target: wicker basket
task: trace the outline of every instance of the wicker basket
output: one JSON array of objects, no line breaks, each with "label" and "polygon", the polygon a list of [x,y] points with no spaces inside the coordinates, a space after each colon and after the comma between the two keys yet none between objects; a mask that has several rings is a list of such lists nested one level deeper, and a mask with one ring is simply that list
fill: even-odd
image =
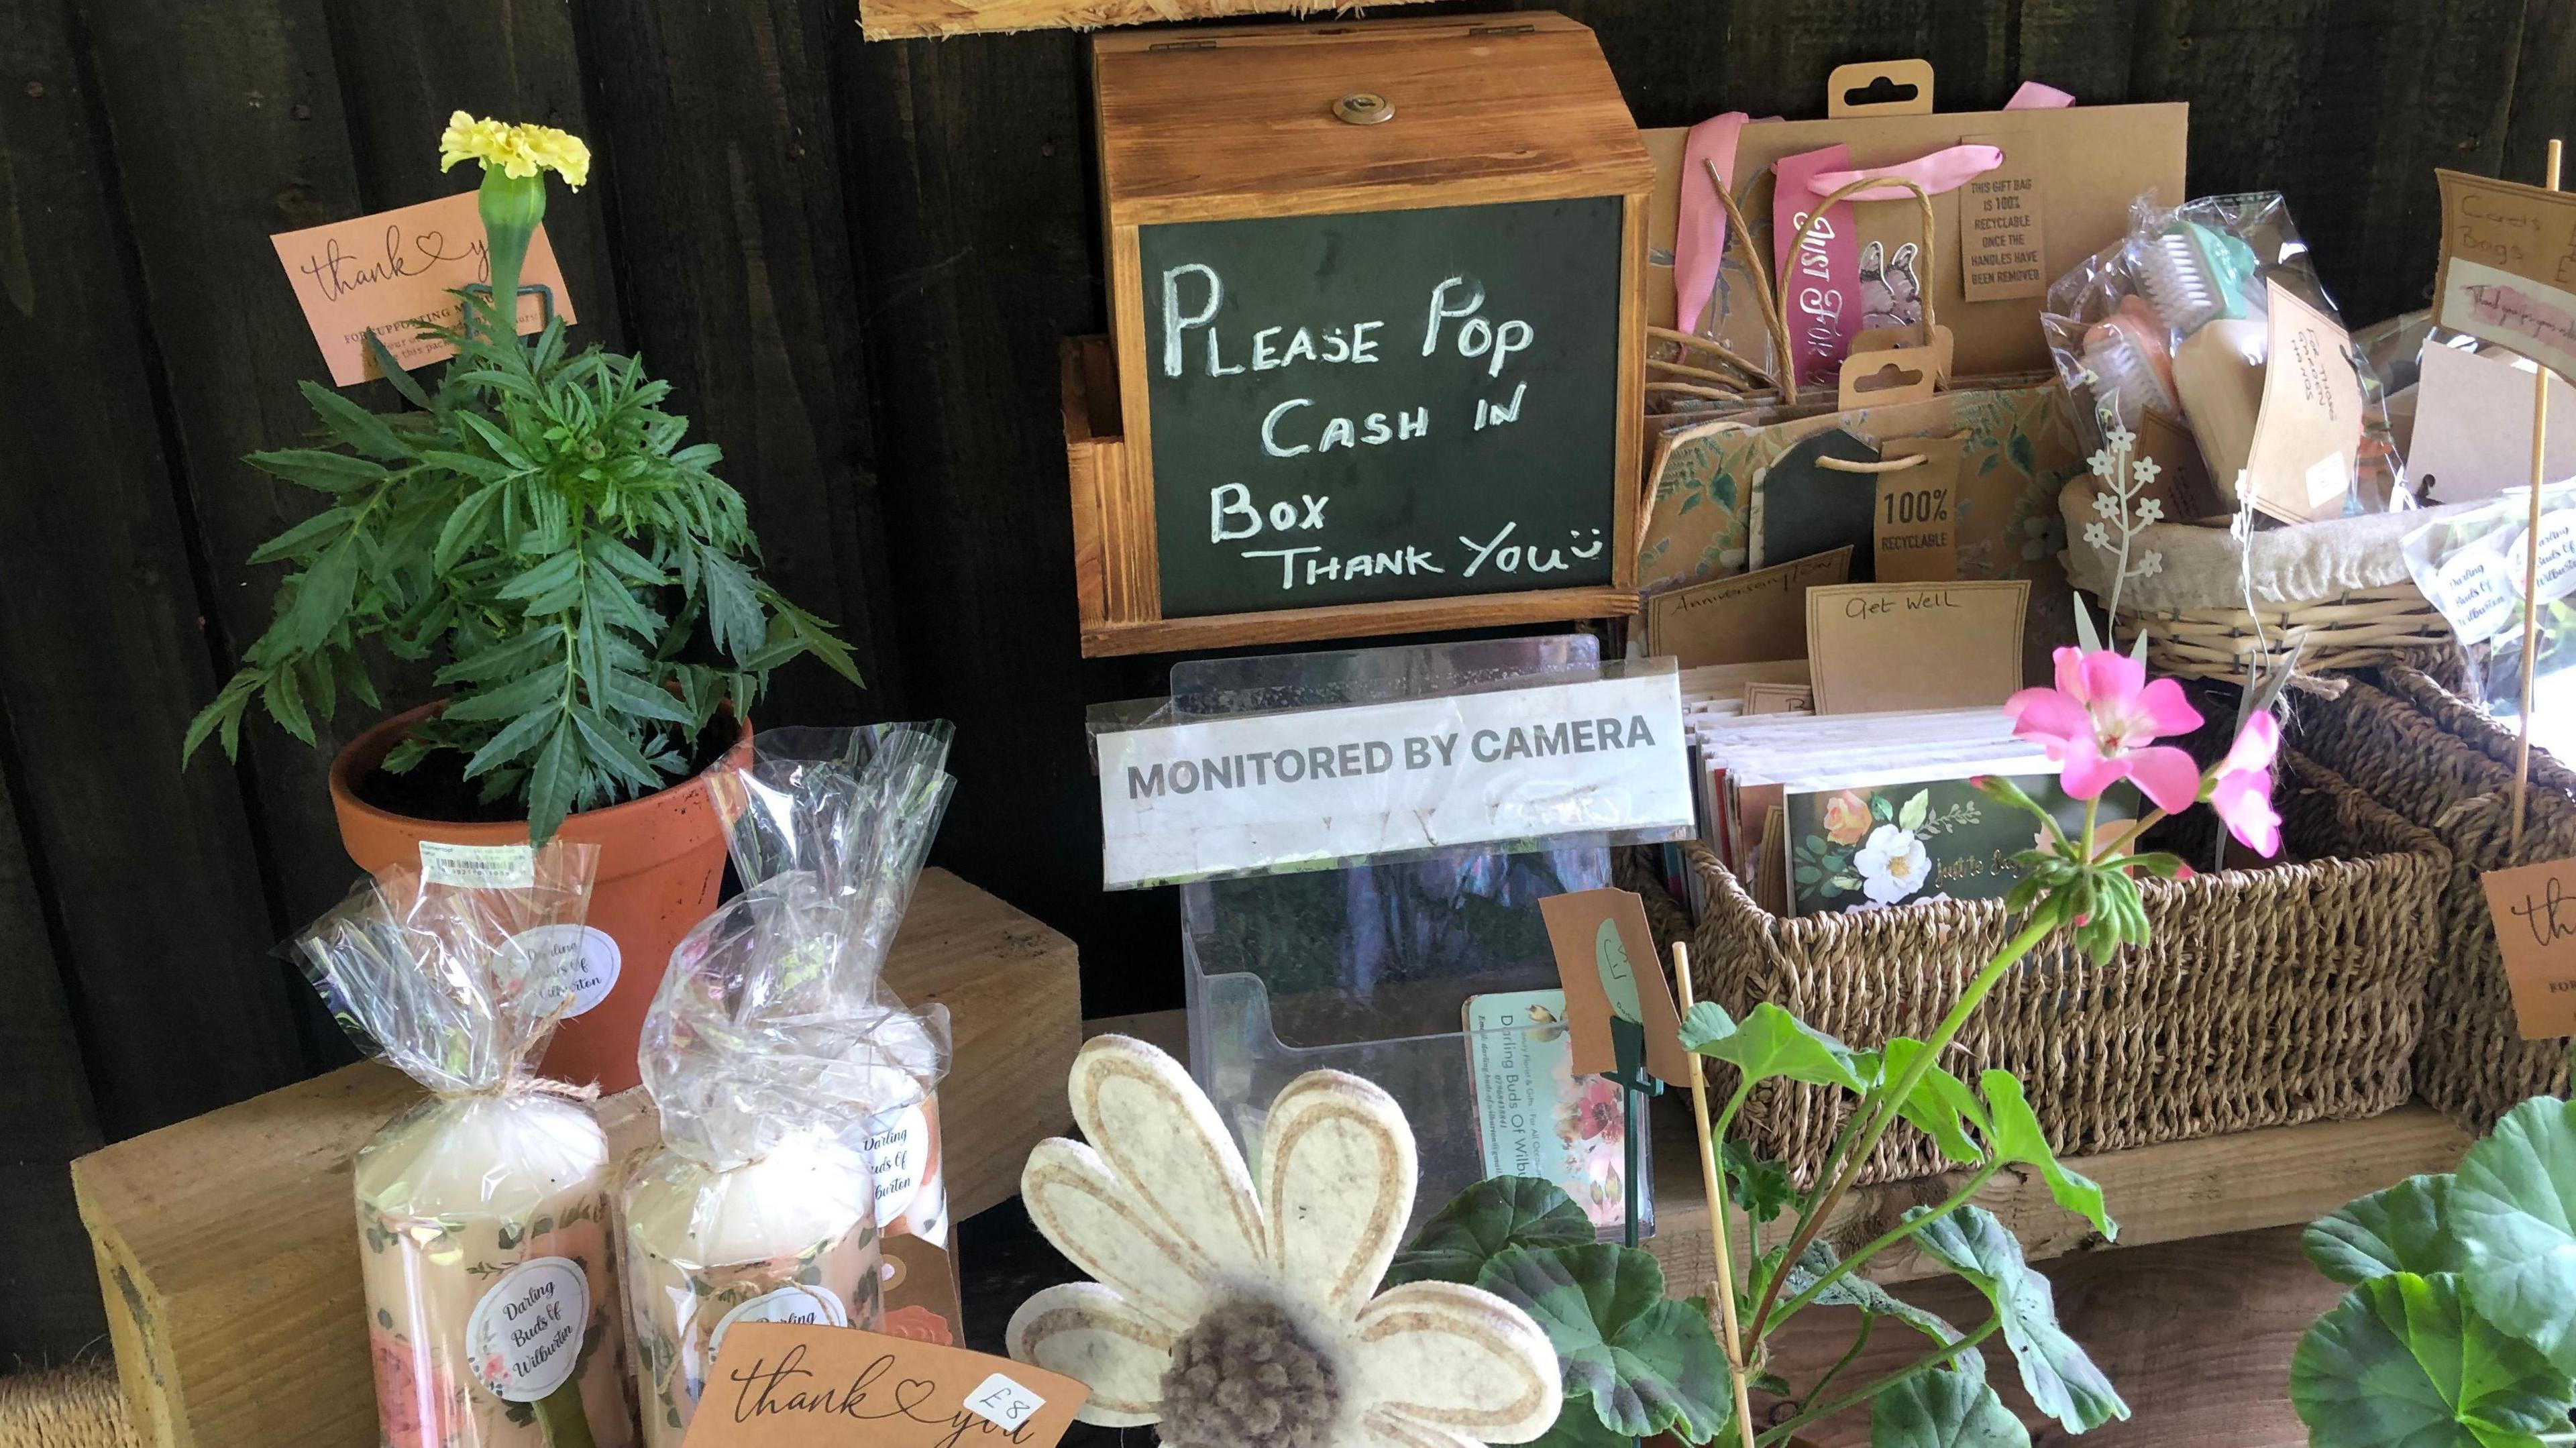
[{"label": "wicker basket", "polygon": [[[1998,984],[1960,1038],[1952,1070],[2007,1069],[2022,1079],[2051,1141],[2062,1155],[2084,1155],[2282,1124],[2375,1116],[2410,1099],[2410,1059],[2422,1026],[2425,981],[2436,955],[2437,902],[2450,863],[2433,836],[2380,807],[2316,764],[2285,752],[2279,800],[2290,842],[2311,859],[2255,871],[2205,873],[2185,882],[2142,881],[2153,941],[2101,965],[2062,945],[2033,957]],[[1713,855],[1695,842],[1683,847],[1704,888],[1708,910],[1694,929],[1662,898],[1660,928],[1690,933],[1696,973],[1730,1011],[1772,1001],[1815,1027],[1861,1046],[1929,1032],[1975,973],[2009,940],[2014,924],[2000,901],[1941,902],[1784,920],[1761,909]],[[1774,1083],[1758,1091],[1741,1118],[1756,1147],[1808,1177],[1827,1151],[1851,1098],[1827,1089]],[[1887,1135],[1861,1179],[1877,1181],[1922,1176],[1945,1166],[1929,1138],[1901,1125]]]},{"label": "wicker basket", "polygon": [[[2255,533],[2250,558],[2227,529],[2175,523],[2150,523],[2133,540],[2132,558],[2158,554],[2160,569],[2122,584],[2116,630],[2122,638],[2149,635],[2149,664],[2158,673],[2241,681],[2250,667],[2273,663],[2301,645],[2300,669],[2309,674],[2397,663],[2445,669],[2459,648],[2455,634],[2405,572],[2403,536],[2442,516],[2483,506],[2475,503],[2399,513],[2372,514]],[[2072,540],[2065,554],[2071,579],[2098,598],[2108,599],[2115,558],[2081,541],[2084,525],[2094,520],[2098,484],[2088,476],[2069,483],[2058,500]]]},{"label": "wicker basket", "polygon": [[2533,1095],[2564,1092],[2569,1082],[2566,1042],[2521,1040],[2479,877],[2485,870],[2576,855],[2576,774],[2541,750],[2533,750],[2524,839],[2520,851],[2511,850],[2510,800],[2515,737],[2418,670],[2400,667],[2383,671],[2387,692],[2357,681],[2338,699],[2305,701],[2293,719],[2299,746],[2395,811],[2432,830],[2452,856],[2441,904],[2441,959],[2426,989],[2429,1020],[2416,1060],[2419,1093],[2468,1131],[2483,1133],[2511,1106]]}]

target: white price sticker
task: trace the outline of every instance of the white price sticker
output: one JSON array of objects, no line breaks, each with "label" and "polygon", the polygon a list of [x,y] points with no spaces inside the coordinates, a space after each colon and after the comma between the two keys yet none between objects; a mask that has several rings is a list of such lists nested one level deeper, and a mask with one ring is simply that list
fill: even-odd
[{"label": "white price sticker", "polygon": [[966,1410],[986,1419],[1007,1432],[1015,1432],[1032,1416],[1044,1406],[1043,1398],[1002,1373],[997,1372],[990,1375],[966,1396],[963,1406]]},{"label": "white price sticker", "polygon": [[424,841],[418,846],[424,883],[476,889],[525,889],[534,886],[533,848],[528,845],[471,845]]}]

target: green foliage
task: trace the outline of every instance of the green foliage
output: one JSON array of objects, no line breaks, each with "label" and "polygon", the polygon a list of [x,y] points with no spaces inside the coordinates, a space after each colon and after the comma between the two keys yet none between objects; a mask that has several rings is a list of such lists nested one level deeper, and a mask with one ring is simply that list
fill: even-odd
[{"label": "green foliage", "polygon": [[1944,1370],[1914,1374],[1871,1402],[1872,1448],[2029,1448],[2030,1435],[1980,1374]]},{"label": "green foliage", "polygon": [[1736,1065],[1747,1083],[1777,1077],[1858,1091],[1867,1089],[1852,1051],[1834,1038],[1809,1028],[1785,1010],[1769,1002],[1761,1003],[1739,1024],[1713,1002],[1696,1003],[1682,1023],[1681,1038],[1686,1049]]},{"label": "green foliage", "polygon": [[[1854,1273],[1832,1278],[1813,1300],[1815,1305],[1855,1308],[1867,1316],[1897,1321],[1928,1337],[1935,1345],[1945,1347],[1963,1340],[1965,1335],[1937,1315],[1899,1299],[1882,1286]],[[1840,1263],[1832,1246],[1816,1241],[1788,1268],[1786,1286],[1791,1293],[1802,1293],[1833,1271]],[[1982,1357],[1970,1346],[1952,1362],[1976,1366],[1981,1375]]]},{"label": "green foliage", "polygon": [[1587,1396],[1604,1427],[1631,1437],[1670,1431],[1691,1444],[1705,1443],[1729,1420],[1733,1389],[1724,1358],[1708,1326],[1705,1304],[1667,1299],[1662,1270],[1651,1254],[1611,1244],[1535,1249],[1513,1246],[1487,1263],[1476,1285],[1522,1307],[1546,1333],[1562,1364],[1566,1394]]},{"label": "green foliage", "polygon": [[1993,1305],[2007,1344],[2019,1364],[2023,1384],[2034,1405],[2077,1434],[2129,1415],[2129,1409],[2106,1377],[2056,1321],[2051,1290],[2045,1278],[2027,1268],[2018,1241],[1988,1211],[1964,1205],[1934,1219],[1923,1207],[1909,1212],[1906,1219],[1925,1221],[1914,1240],[1926,1254],[1977,1288]]},{"label": "green foliage", "polygon": [[2519,1104],[2467,1152],[2457,1173],[2418,1176],[2354,1201],[2308,1228],[2302,1244],[2322,1273],[2353,1288],[2303,1339],[2293,1365],[2292,1398],[2319,1448],[2527,1444],[2544,1429],[2565,1442],[2570,1412],[2576,1410],[2576,1319],[2576,1106],[2543,1096]]},{"label": "green foliage", "polygon": [[2394,1272],[2362,1282],[2309,1330],[2293,1356],[2291,1395],[2314,1448],[2516,1448],[2538,1443],[2541,1432],[2564,1432],[2576,1398],[2567,1377],[2531,1346],[2491,1325],[2468,1306],[2456,1275]]},{"label": "green foliage", "polygon": [[1565,1406],[1556,1425],[1538,1442],[1560,1448],[1610,1448],[1640,1435],[1669,1430],[1692,1444],[1705,1443],[1729,1417],[1731,1383],[1702,1302],[1667,1301],[1661,1268],[1646,1251],[1594,1243],[1594,1229],[1573,1202],[1551,1183],[1529,1178],[1495,1178],[1472,1185],[1439,1212],[1396,1259],[1387,1283],[1431,1279],[1476,1285],[1522,1305],[1547,1334],[1563,1365]]},{"label": "green foliage", "polygon": [[2389,1273],[2410,1272],[2425,1275],[2462,1272],[2468,1264],[2464,1245],[2451,1231],[2448,1211],[2453,1177],[2446,1175],[2419,1175],[2356,1200],[2306,1229],[2301,1246],[2313,1264],[2331,1280],[2353,1286]]},{"label": "green foliage", "polygon": [[1795,1188],[1786,1163],[1759,1155],[1745,1142],[1730,1139],[1721,1146],[1720,1153],[1729,1201],[1752,1217],[1758,1226],[1778,1218],[1795,1197]]},{"label": "green foliage", "polygon": [[376,707],[366,660],[373,644],[401,660],[435,659],[450,705],[397,748],[385,767],[407,771],[433,751],[456,751],[488,800],[514,795],[527,807],[533,839],[545,841],[568,813],[650,793],[686,772],[691,744],[725,704],[748,711],[772,669],[806,652],[855,681],[852,654],[826,623],[786,602],[752,572],[759,553],[740,495],[711,472],[722,455],[712,443],[686,444],[687,419],[662,410],[670,385],[646,376],[640,360],[593,349],[571,356],[558,321],[531,343],[442,331],[460,350],[430,394],[370,340],[378,365],[418,410],[378,416],[313,382],[303,388],[322,425],[322,446],[252,454],[254,467],[326,496],[330,505],[261,546],[251,561],[288,563],[271,627],[246,651],[243,666],[188,728],[183,757],[213,737],[237,754],[241,717],[255,699],[286,732],[309,743],[343,691]]},{"label": "green foliage", "polygon": [[2576,1105],[2548,1097],[2520,1103],[2466,1153],[2449,1194],[2449,1219],[2464,1247],[2469,1265],[2463,1281],[2476,1312],[2504,1332],[2528,1342],[2567,1373],[2576,1374],[2576,1217]]},{"label": "green foliage", "polygon": [[[1991,1135],[1992,1129],[1982,1104],[1962,1079],[1937,1065],[1929,1065],[1898,1109],[1901,1118],[1926,1133],[1948,1159],[1968,1164],[1981,1160],[1984,1153],[1976,1137]],[[1890,1039],[1883,1049],[1883,1073],[1893,1090],[1893,1083],[1902,1080],[1925,1048],[1922,1042],[1905,1036]]]},{"label": "green foliage", "polygon": [[1532,1177],[1496,1177],[1473,1184],[1424,1224],[1411,1244],[1394,1258],[1383,1284],[1385,1288],[1421,1280],[1436,1280],[1473,1285],[1491,1259],[1515,1247],[1540,1249],[1593,1243],[1596,1229],[1580,1208],[1552,1183]]},{"label": "green foliage", "polygon": [[1979,1075],[1990,1122],[1988,1140],[1995,1157],[2004,1162],[2031,1166],[2039,1172],[2057,1204],[2084,1217],[2105,1239],[2116,1239],[2118,1225],[2108,1215],[2100,1185],[2058,1163],[2017,1079],[2002,1070],[1988,1070]]}]

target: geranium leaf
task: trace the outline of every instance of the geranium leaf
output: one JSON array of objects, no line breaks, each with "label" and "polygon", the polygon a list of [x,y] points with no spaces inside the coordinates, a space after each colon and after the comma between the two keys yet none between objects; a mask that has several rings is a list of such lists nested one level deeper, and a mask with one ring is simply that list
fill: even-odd
[{"label": "geranium leaf", "polygon": [[1988,1136],[1996,1155],[2003,1160],[2036,1168],[2057,1204],[2084,1217],[2107,1240],[2116,1240],[2118,1225],[2107,1213],[2101,1187],[2089,1178],[2062,1166],[2056,1158],[2018,1080],[2003,1070],[1986,1070],[1980,1076],[1991,1124]]},{"label": "geranium leaf", "polygon": [[1735,1020],[1723,1007],[1712,1001],[1703,1001],[1693,1005],[1681,1020],[1680,1038],[1685,1050],[1705,1053],[1715,1044],[1734,1034],[1738,1028]]},{"label": "geranium leaf", "polygon": [[[1990,1131],[1986,1113],[1973,1092],[1959,1077],[1936,1065],[1929,1068],[1898,1108],[1900,1117],[1931,1137],[1940,1151],[1952,1161],[1967,1163],[1982,1161],[1985,1152],[1967,1130],[1972,1127],[1981,1135]],[[1922,1041],[1898,1036],[1886,1042],[1880,1080],[1890,1085],[1903,1079],[1924,1048]]]},{"label": "geranium leaf", "polygon": [[[2129,1409],[2103,1373],[2056,1322],[2050,1284],[2025,1264],[2018,1241],[1988,1211],[1965,1205],[1923,1226],[1914,1239],[1925,1253],[1979,1289],[1995,1307],[2004,1337],[2018,1363],[2023,1384],[2034,1404],[2077,1434],[2106,1422],[2129,1417]],[[1927,1207],[1907,1212],[1908,1221],[1930,1214]]]},{"label": "geranium leaf", "polygon": [[1564,1399],[1559,1416],[1550,1429],[1531,1444],[1529,1448],[1630,1448],[1632,1440],[1604,1423],[1587,1398],[1569,1394]]},{"label": "geranium leaf", "polygon": [[[1857,1092],[1870,1084],[1860,1075],[1854,1053],[1839,1040],[1808,1027],[1777,1005],[1766,1001],[1757,1005],[1731,1032],[1712,1037],[1700,1032],[1703,1044],[1693,1045],[1694,1033],[1686,1021],[1683,1034],[1685,1047],[1707,1056],[1736,1065],[1748,1082],[1780,1077],[1812,1084],[1838,1086]],[[1705,1006],[1694,1006],[1695,1018]]]},{"label": "geranium leaf", "polygon": [[2423,1275],[2461,1271],[2467,1264],[2467,1255],[2449,1223],[2449,1199],[2453,1178],[2447,1175],[2419,1175],[2353,1201],[2335,1213],[2312,1224],[2302,1236],[2302,1247],[2311,1262],[2328,1278],[2350,1286],[2396,1271]]},{"label": "geranium leaf", "polygon": [[2448,1196],[2449,1219],[2466,1255],[2465,1288],[2479,1315],[2534,1346],[2563,1371],[2576,1372],[2576,1216],[2576,1105],[2543,1096],[2521,1103],[2506,1114],[2489,1136],[2468,1148]]},{"label": "geranium leaf", "polygon": [[2500,1331],[2468,1307],[2455,1276],[2393,1273],[2362,1283],[2308,1330],[2293,1355],[2291,1399],[2316,1448],[2524,1448],[2545,1431],[2563,1431],[2576,1400],[2567,1377],[2530,1346]]},{"label": "geranium leaf", "polygon": [[[1942,1347],[1961,1341],[1964,1334],[1939,1316],[1901,1300],[1880,1285],[1854,1272],[1836,1279],[1813,1299],[1814,1305],[1850,1307],[1875,1317],[1889,1318],[1909,1326]],[[1839,1264],[1837,1253],[1829,1244],[1820,1241],[1812,1243],[1788,1269],[1783,1281],[1783,1292],[1793,1297],[1804,1293]],[[1982,1356],[1972,1347],[1953,1359],[1963,1370],[1982,1378]]]},{"label": "geranium leaf", "polygon": [[1916,1374],[1871,1400],[1871,1448],[2029,1448],[2030,1434],[1982,1377],[1934,1369]]},{"label": "geranium leaf", "polygon": [[1765,1224],[1781,1216],[1794,1196],[1794,1186],[1786,1163],[1758,1155],[1751,1146],[1741,1140],[1729,1139],[1723,1145],[1720,1152],[1730,1201],[1753,1217],[1757,1224]]},{"label": "geranium leaf", "polygon": [[1489,1260],[1512,1247],[1539,1248],[1587,1244],[1596,1241],[1596,1229],[1581,1209],[1558,1186],[1544,1180],[1525,1177],[1495,1177],[1472,1184],[1427,1221],[1410,1244],[1393,1259],[1383,1285],[1391,1287],[1418,1280],[1437,1280],[1473,1285]]},{"label": "geranium leaf", "polygon": [[1588,1394],[1601,1421],[1615,1431],[1635,1438],[1670,1431],[1692,1443],[1705,1443],[1727,1420],[1732,1388],[1728,1370],[1700,1303],[1666,1299],[1663,1273],[1652,1255],[1604,1243],[1537,1250],[1512,1248],[1490,1260],[1476,1285],[1522,1307],[1545,1332],[1562,1362],[1566,1395]]}]

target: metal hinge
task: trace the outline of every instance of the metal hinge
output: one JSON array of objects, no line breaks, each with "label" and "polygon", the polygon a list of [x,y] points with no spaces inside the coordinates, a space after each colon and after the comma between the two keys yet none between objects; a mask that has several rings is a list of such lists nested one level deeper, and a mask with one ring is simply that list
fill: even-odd
[{"label": "metal hinge", "polygon": [[1533,23],[1473,27],[1467,32],[1470,38],[1519,35],[1535,33],[1538,27]]},{"label": "metal hinge", "polygon": [[1213,39],[1200,39],[1198,40],[1176,41],[1156,43],[1149,46],[1149,52],[1212,50],[1219,44]]}]

